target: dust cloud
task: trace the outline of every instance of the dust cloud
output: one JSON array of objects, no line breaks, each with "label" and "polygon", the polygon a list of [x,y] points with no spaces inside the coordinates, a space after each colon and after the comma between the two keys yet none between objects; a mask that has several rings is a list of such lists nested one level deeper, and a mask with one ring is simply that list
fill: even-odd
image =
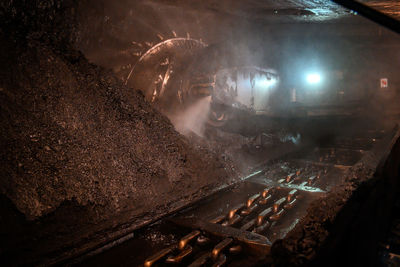
[{"label": "dust cloud", "polygon": [[184,135],[186,135],[192,132],[202,137],[204,136],[205,125],[207,121],[210,110],[211,100],[211,95],[206,97],[202,98],[197,101],[180,113],[169,116],[170,119],[174,126],[177,131]]}]

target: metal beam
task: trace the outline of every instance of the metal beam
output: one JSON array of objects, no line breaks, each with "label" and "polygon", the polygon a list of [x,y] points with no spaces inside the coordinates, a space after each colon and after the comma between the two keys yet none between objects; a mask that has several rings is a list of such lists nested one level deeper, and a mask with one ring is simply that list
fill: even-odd
[{"label": "metal beam", "polygon": [[331,0],[334,2],[340,5],[352,10],[369,19],[395,32],[400,34],[400,21],[397,20],[385,14],[370,7],[366,5],[353,0]]}]

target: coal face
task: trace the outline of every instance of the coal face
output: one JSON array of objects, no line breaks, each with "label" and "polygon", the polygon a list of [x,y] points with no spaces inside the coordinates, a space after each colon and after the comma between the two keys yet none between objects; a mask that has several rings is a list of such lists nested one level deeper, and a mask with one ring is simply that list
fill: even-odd
[{"label": "coal face", "polygon": [[1,231],[2,239],[0,255],[6,262],[21,264],[46,262],[51,263],[94,247],[117,237],[140,225],[178,208],[204,195],[220,185],[229,181],[231,173],[215,155],[190,145],[186,139],[175,131],[169,120],[151,107],[140,92],[126,87],[109,71],[89,63],[81,53],[73,48],[70,42],[75,36],[75,14],[78,4],[74,1],[7,1],[0,6],[5,19],[1,28],[0,109],[1,178],[0,182],[2,227]]}]

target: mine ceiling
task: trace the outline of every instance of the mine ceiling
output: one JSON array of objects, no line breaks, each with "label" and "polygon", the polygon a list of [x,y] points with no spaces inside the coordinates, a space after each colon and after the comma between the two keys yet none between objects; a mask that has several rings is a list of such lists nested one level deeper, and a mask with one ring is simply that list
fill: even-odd
[{"label": "mine ceiling", "polygon": [[[225,0],[221,1],[213,0],[201,1],[191,0],[185,1],[171,0],[156,1],[169,5],[186,7],[206,11],[215,12],[226,15],[233,16],[267,22],[287,23],[300,22],[332,22],[340,20],[345,20],[357,14],[350,10],[344,8],[330,0],[283,0],[279,1],[269,0],[264,1],[258,0],[243,1]],[[396,18],[400,18],[400,2],[393,0],[382,1],[370,0],[359,1],[385,14]]]}]

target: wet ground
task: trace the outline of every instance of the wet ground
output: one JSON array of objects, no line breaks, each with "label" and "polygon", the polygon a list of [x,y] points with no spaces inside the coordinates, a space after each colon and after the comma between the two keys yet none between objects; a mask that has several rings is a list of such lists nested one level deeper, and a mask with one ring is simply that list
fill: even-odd
[{"label": "wet ground", "polygon": [[381,140],[385,133],[374,131],[357,138],[345,136],[338,138],[332,143],[305,149],[268,162],[240,182],[222,190],[184,210],[160,221],[146,228],[133,232],[133,238],[122,244],[92,257],[85,259],[77,265],[93,266],[101,264],[117,266],[161,266],[173,263],[183,266],[220,266],[224,264],[231,266],[252,266],[271,262],[269,252],[274,242],[285,237],[307,213],[307,209],[313,201],[321,199],[337,185],[342,183],[347,170],[362,158],[365,153]]}]

